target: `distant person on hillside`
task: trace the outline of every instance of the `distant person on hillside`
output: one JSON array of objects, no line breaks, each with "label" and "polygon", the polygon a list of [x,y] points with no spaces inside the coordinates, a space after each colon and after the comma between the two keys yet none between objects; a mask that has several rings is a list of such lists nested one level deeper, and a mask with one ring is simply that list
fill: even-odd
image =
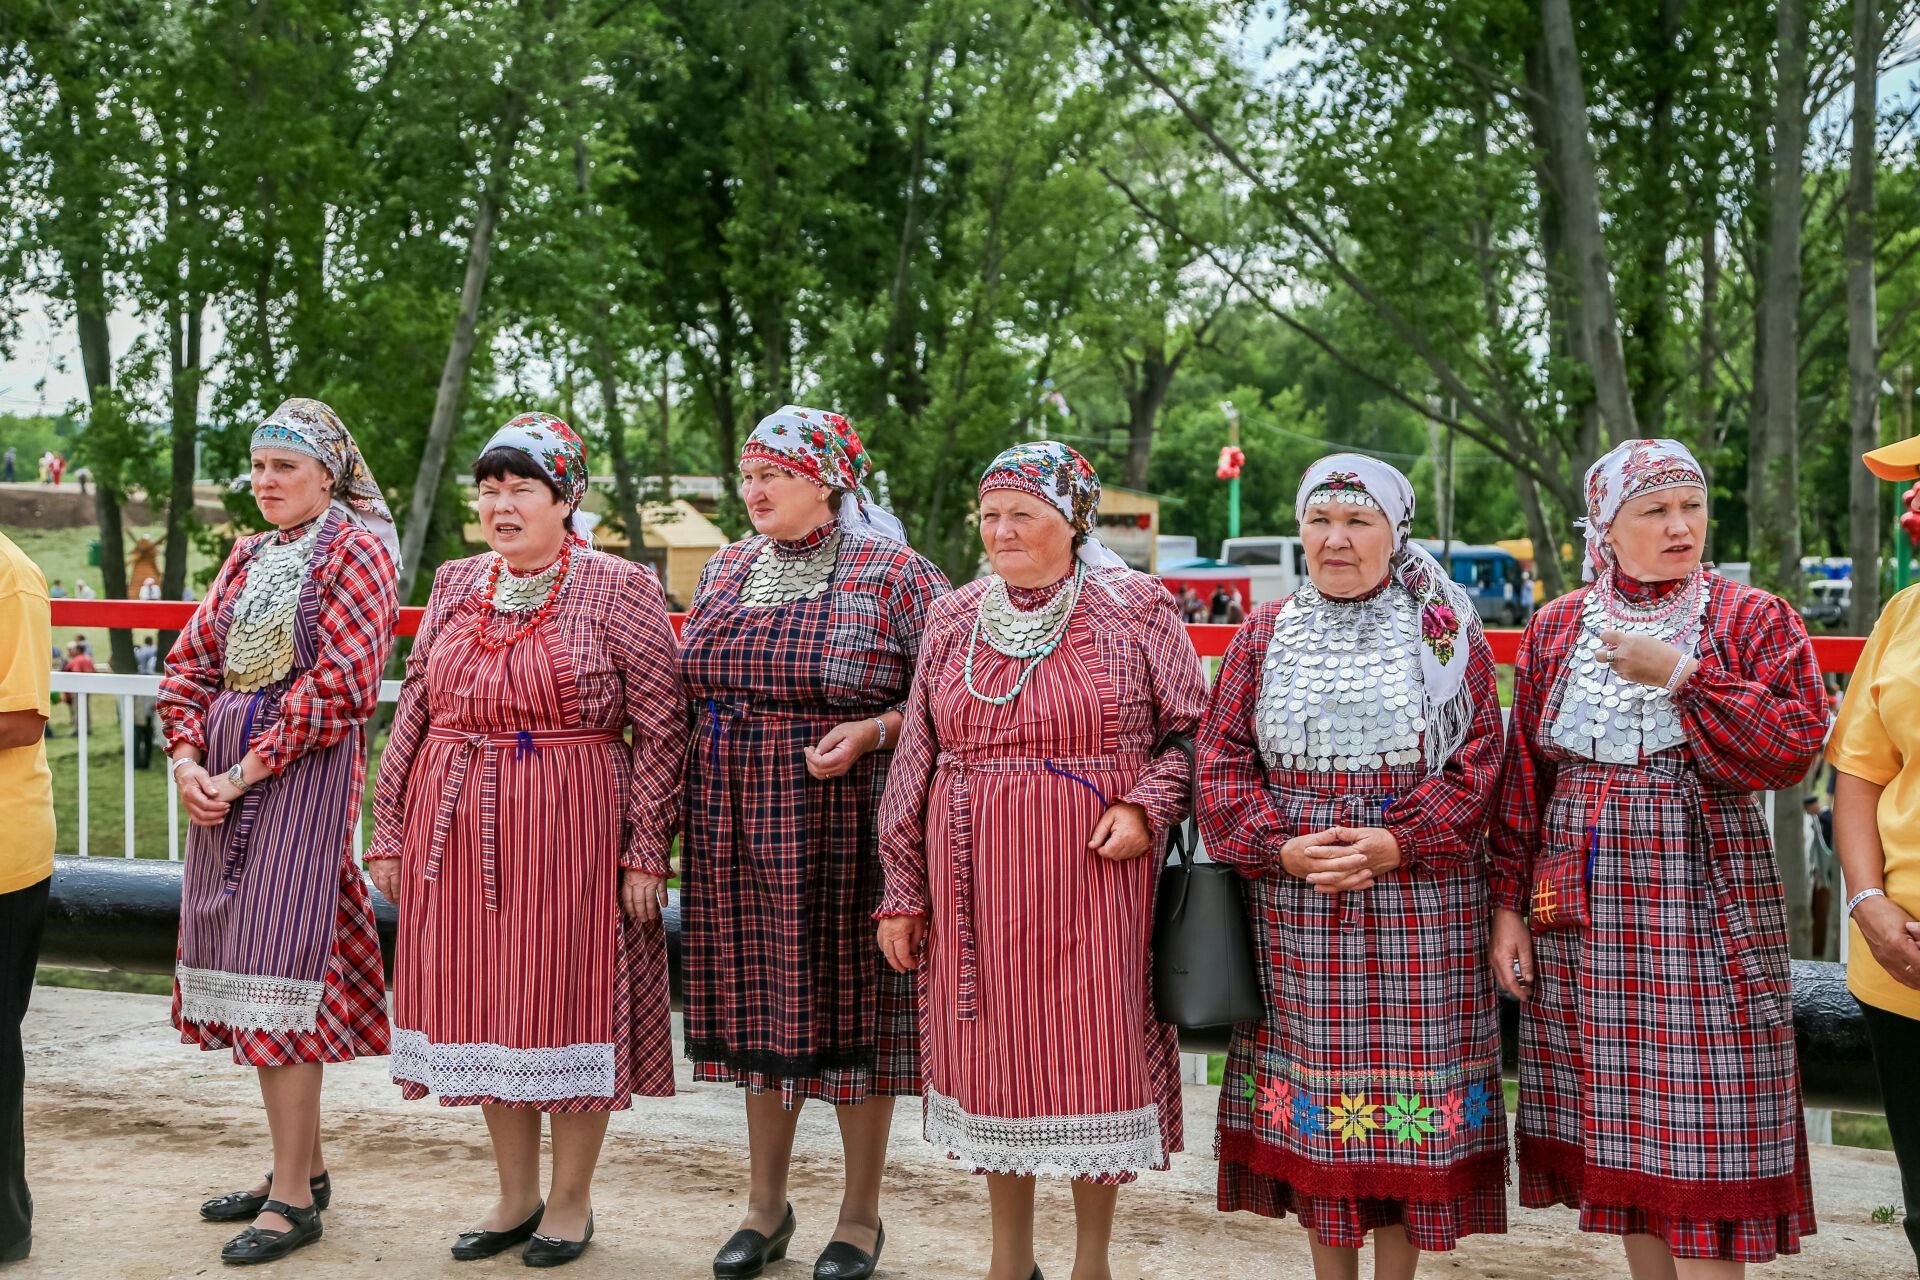
[{"label": "distant person on hillside", "polygon": [[0,533],[0,809],[9,823],[9,839],[0,846],[0,1264],[27,1259],[31,1248],[32,1202],[26,1181],[23,1111],[24,1059],[20,1029],[32,990],[52,872],[55,827],[50,776],[43,741],[51,690],[47,665],[37,659],[51,648],[50,608],[43,574],[10,540]]},{"label": "distant person on hillside", "polygon": [[[134,727],[134,767],[145,770],[150,767],[153,752],[154,732],[154,697],[136,697],[133,701]],[[146,636],[134,649],[136,674],[146,676],[159,675],[159,657],[156,636]]]},{"label": "distant person on hillside", "polygon": [[89,491],[89,482],[91,478],[90,468],[83,466],[75,470],[75,477],[82,495],[87,495]]},{"label": "distant person on hillside", "polygon": [[51,482],[51,468],[53,457],[52,451],[43,451],[38,463],[38,483],[46,484]]},{"label": "distant person on hillside", "polygon": [[138,593],[138,598],[143,601],[160,601],[163,597],[161,585],[156,578],[149,576],[141,583]]},{"label": "distant person on hillside", "polygon": [[52,484],[56,486],[60,484],[68,462],[63,456],[56,451],[52,456],[49,466],[49,472]]},{"label": "distant person on hillside", "polygon": [[91,645],[84,633],[76,633],[73,643],[84,654],[91,656]]},{"label": "distant person on hillside", "polygon": [[16,479],[17,450],[9,446],[0,457],[0,466],[4,471],[4,480],[8,483],[13,483]]},{"label": "distant person on hillside", "polygon": [[1190,582],[1181,587],[1177,602],[1183,622],[1187,624],[1199,623],[1205,610],[1205,603]]},{"label": "distant person on hillside", "polygon": [[[95,673],[97,668],[85,645],[84,639],[77,637],[68,647],[67,655],[60,669],[67,672]],[[79,715],[79,699],[87,695],[69,692],[65,696],[77,733],[77,723]]]},{"label": "distant person on hillside", "polygon": [[76,581],[75,598],[83,600],[92,600],[97,598],[96,594],[85,579]]},{"label": "distant person on hillside", "polygon": [[144,584],[148,577],[158,581],[162,573],[159,562],[159,546],[153,538],[144,535],[138,538],[128,557],[126,582],[130,584]]},{"label": "distant person on hillside", "polygon": [[61,599],[66,598],[68,594],[61,579],[53,579],[48,589],[49,599]]}]

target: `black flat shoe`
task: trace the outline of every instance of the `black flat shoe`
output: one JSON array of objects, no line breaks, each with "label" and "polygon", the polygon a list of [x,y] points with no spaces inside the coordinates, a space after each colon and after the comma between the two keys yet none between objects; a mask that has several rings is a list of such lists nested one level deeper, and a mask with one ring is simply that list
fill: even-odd
[{"label": "black flat shoe", "polygon": [[517,1244],[523,1243],[532,1237],[544,1213],[543,1201],[524,1222],[503,1231],[478,1230],[460,1233],[451,1247],[452,1257],[457,1261],[474,1261],[492,1257]]},{"label": "black flat shoe", "polygon": [[832,1240],[815,1261],[813,1273],[814,1280],[869,1280],[874,1274],[885,1242],[884,1223],[877,1224],[875,1247],[870,1255],[848,1242]]},{"label": "black flat shoe", "polygon": [[587,1220],[584,1237],[576,1242],[532,1233],[522,1254],[523,1263],[530,1267],[555,1267],[567,1264],[579,1258],[586,1250],[594,1231],[591,1212]]},{"label": "black flat shoe", "polygon": [[225,1264],[249,1265],[275,1261],[321,1238],[323,1231],[319,1211],[314,1207],[294,1207],[270,1198],[261,1207],[261,1212],[279,1213],[293,1225],[290,1231],[277,1231],[250,1226],[223,1247],[220,1257]]},{"label": "black flat shoe", "polygon": [[[204,1219],[215,1222],[246,1221],[258,1216],[271,1194],[271,1171],[266,1176],[268,1187],[267,1193],[257,1194],[247,1191],[237,1191],[205,1201],[200,1207],[200,1214]],[[315,1209],[325,1210],[330,1204],[330,1173],[325,1172],[309,1180]]]},{"label": "black flat shoe", "polygon": [[716,1255],[713,1264],[713,1273],[717,1280],[749,1280],[760,1275],[768,1264],[786,1258],[788,1246],[797,1226],[792,1206],[788,1203],[783,1221],[771,1237],[750,1229],[742,1229],[733,1234]]}]

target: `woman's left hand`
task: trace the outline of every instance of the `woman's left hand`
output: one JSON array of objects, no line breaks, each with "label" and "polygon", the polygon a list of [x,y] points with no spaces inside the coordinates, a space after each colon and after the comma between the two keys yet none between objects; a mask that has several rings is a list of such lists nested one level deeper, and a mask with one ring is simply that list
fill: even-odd
[{"label": "woman's left hand", "polygon": [[207,787],[218,800],[230,806],[239,801],[243,793],[230,779],[226,772],[215,775],[211,774],[207,775]]},{"label": "woman's left hand", "polygon": [[1601,632],[1599,640],[1604,649],[1611,651],[1611,661],[1607,660],[1605,651],[1600,656],[1600,660],[1630,682],[1665,688],[1679,663],[1694,661],[1677,647],[1649,636],[1628,634],[1612,630]]},{"label": "woman's left hand", "polygon": [[878,725],[871,719],[841,723],[830,729],[817,746],[806,747],[804,753],[809,773],[816,779],[825,780],[841,776],[850,770],[860,757],[877,748],[880,736]]},{"label": "woman's left hand", "polygon": [[1396,837],[1388,829],[1373,827],[1357,828],[1335,827],[1330,834],[1345,847],[1340,852],[1346,856],[1359,855],[1363,860],[1362,864],[1339,880],[1315,885],[1323,892],[1346,892],[1363,890],[1370,887],[1379,877],[1401,866],[1401,856]]},{"label": "woman's left hand", "polygon": [[1111,861],[1128,861],[1147,853],[1151,846],[1151,832],[1144,809],[1140,805],[1126,802],[1118,802],[1111,805],[1102,816],[1088,842],[1088,850]]},{"label": "woman's left hand", "polygon": [[621,874],[620,896],[621,906],[627,917],[644,924],[659,921],[666,901],[665,877],[633,869],[624,869]]}]

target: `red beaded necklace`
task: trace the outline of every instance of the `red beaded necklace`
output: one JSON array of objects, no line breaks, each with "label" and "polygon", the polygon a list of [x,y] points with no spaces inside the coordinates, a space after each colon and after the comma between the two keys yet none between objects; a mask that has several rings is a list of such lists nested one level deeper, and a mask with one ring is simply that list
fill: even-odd
[{"label": "red beaded necklace", "polygon": [[[502,637],[496,638],[488,633],[487,619],[483,616],[474,638],[481,648],[490,652],[499,652],[511,647],[535,631],[555,609],[558,595],[568,575],[573,544],[569,538],[562,547],[555,575],[542,604],[528,615],[523,623],[511,629]],[[504,558],[497,555],[485,584],[477,598],[484,608],[490,608],[501,572],[505,563]]]}]

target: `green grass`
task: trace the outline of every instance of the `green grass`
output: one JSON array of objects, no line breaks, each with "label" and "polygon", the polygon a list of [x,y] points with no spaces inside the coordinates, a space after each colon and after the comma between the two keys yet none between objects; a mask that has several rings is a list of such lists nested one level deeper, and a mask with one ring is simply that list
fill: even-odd
[{"label": "green grass", "polygon": [[167,975],[146,974],[66,968],[53,966],[40,966],[36,972],[36,982],[43,986],[156,995],[171,995],[172,979]]},{"label": "green grass", "polygon": [[[8,527],[4,531],[41,570],[50,584],[56,579],[62,580],[71,599],[79,581],[84,580],[99,594],[103,591],[100,568],[87,563],[88,546],[97,536],[97,529],[87,526],[49,530]],[[96,662],[104,668],[110,656],[106,634],[96,627],[88,635]],[[208,567],[207,556],[195,546],[189,556],[188,581],[197,583],[199,574]],[[130,527],[126,531],[128,548],[142,535],[158,538],[165,532],[160,526]],[[76,629],[55,627],[53,640],[63,649],[76,633]],[[129,584],[129,591],[137,590],[138,584]]]}]

